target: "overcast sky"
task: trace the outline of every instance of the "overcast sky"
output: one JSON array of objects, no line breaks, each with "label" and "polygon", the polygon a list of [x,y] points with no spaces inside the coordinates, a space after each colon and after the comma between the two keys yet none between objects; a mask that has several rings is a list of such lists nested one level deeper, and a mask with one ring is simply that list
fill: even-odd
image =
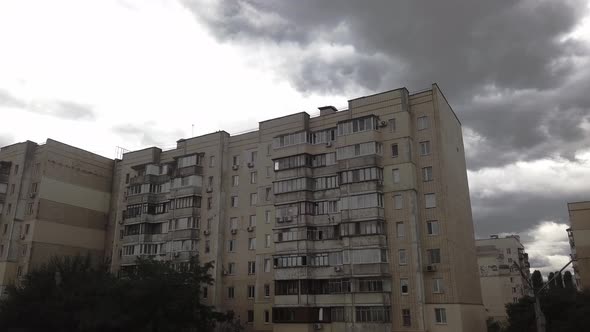
[{"label": "overcast sky", "polygon": [[38,1],[17,0],[0,2],[0,146],[28,139],[42,143],[49,137],[113,158],[116,145],[130,150],[155,145],[171,148],[179,138],[190,137],[194,123],[194,136],[221,129],[234,133],[257,128],[258,121],[301,111],[315,113],[320,105],[346,106],[347,99],[404,86],[413,92],[438,82],[463,123],[475,226],[478,238],[500,233],[519,233],[528,247],[534,267],[546,271],[555,270],[568,260],[569,247],[566,234],[567,201],[590,200],[590,8],[587,1],[568,0],[422,1],[358,1],[348,0],[248,1],[164,0]]}]

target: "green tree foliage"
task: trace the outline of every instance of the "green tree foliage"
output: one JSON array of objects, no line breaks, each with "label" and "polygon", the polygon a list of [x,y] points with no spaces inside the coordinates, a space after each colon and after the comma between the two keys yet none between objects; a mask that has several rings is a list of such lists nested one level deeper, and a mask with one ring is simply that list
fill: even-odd
[{"label": "green tree foliage", "polygon": [[[586,293],[577,293],[573,285],[567,286],[572,283],[571,278],[571,273],[566,273],[563,278],[565,288],[559,287],[557,283],[551,283],[550,289],[543,291],[539,296],[542,310],[546,318],[547,323],[546,328],[547,332],[563,332],[586,331],[590,325],[590,294]],[[536,326],[534,308],[534,299],[530,297],[521,298],[517,303],[511,303],[506,305],[508,317],[508,325],[505,332],[536,331]],[[539,283],[535,284],[535,279],[542,275],[533,272],[533,283],[536,290]],[[556,274],[551,272],[550,276]]]},{"label": "green tree foliage", "polygon": [[542,276],[539,270],[535,270],[532,275],[531,278],[535,293],[539,291],[543,286],[544,284]]},{"label": "green tree foliage", "polygon": [[575,289],[575,287],[573,277],[570,271],[566,271],[563,276],[564,286],[567,289],[571,289],[569,290]]},{"label": "green tree foliage", "polygon": [[202,303],[202,287],[213,282],[208,272],[211,267],[210,263],[201,265],[195,257],[178,271],[172,268],[170,264],[149,259],[138,259],[136,268],[131,270],[122,278],[117,278],[108,272],[107,264],[92,264],[89,257],[54,258],[46,265],[26,275],[20,285],[8,287],[6,298],[0,301],[0,331],[8,331],[12,329],[20,331],[109,331],[212,331],[217,323],[225,323],[232,326],[233,331],[240,330],[239,324],[234,324],[232,315],[215,312],[213,308]]}]

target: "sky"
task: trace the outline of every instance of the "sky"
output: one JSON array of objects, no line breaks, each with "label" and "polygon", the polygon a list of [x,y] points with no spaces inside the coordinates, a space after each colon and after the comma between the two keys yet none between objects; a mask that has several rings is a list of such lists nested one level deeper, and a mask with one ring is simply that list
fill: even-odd
[{"label": "sky", "polygon": [[176,140],[224,129],[233,134],[255,129],[261,120],[303,111],[316,115],[318,106],[346,107],[348,99],[401,87],[417,92],[438,82],[463,125],[476,236],[480,238],[495,234],[519,234],[531,256],[532,266],[545,273],[557,270],[568,261],[567,222],[567,201],[590,200],[590,4],[585,0],[416,1],[282,0],[219,1],[215,0],[107,0],[95,1],[73,0],[3,0],[0,9],[0,146],[29,139],[40,143],[51,138],[113,158],[117,146],[132,150],[149,146],[174,147]]}]

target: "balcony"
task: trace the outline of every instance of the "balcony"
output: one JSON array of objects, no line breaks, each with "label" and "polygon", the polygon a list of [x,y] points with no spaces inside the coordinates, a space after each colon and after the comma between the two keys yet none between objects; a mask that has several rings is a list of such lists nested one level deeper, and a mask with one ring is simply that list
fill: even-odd
[{"label": "balcony", "polygon": [[146,174],[148,175],[144,175],[136,176],[130,179],[129,184],[132,185],[148,183],[157,183],[158,177],[158,175]]},{"label": "balcony", "polygon": [[345,184],[340,186],[340,192],[342,195],[358,193],[373,192],[383,192],[383,181],[379,180],[372,180],[374,181],[369,181],[353,183]]},{"label": "balcony", "polygon": [[200,234],[200,230],[198,229],[184,229],[180,230],[174,230],[172,233],[172,239],[199,239]]},{"label": "balcony", "polygon": [[203,174],[203,170],[202,166],[196,165],[192,165],[194,166],[189,166],[177,169],[174,173],[174,177],[184,177],[192,175],[201,175]]},{"label": "balcony", "polygon": [[313,177],[313,169],[310,167],[299,167],[297,168],[287,169],[285,170],[275,171],[275,180],[279,180],[291,178],[306,177]]},{"label": "balcony", "polygon": [[355,276],[371,276],[390,275],[390,269],[388,263],[370,263],[368,264],[356,264],[352,265],[351,274]]},{"label": "balcony", "polygon": [[341,217],[343,222],[352,221],[363,220],[367,220],[384,219],[384,208],[375,207],[374,208],[370,208],[347,210],[341,210]]},{"label": "balcony", "polygon": [[340,171],[347,170],[351,168],[358,168],[374,166],[380,166],[382,163],[382,157],[378,155],[369,155],[367,156],[362,156],[338,161],[338,166]]},{"label": "balcony", "polygon": [[376,246],[383,247],[387,247],[387,240],[385,235],[380,235],[377,234],[373,235],[367,235],[355,236],[345,237],[344,240],[345,244],[347,242],[350,247]]},{"label": "balcony", "polygon": [[0,203],[2,203],[6,201],[6,193],[0,193]]},{"label": "balcony", "polygon": [[194,207],[188,207],[190,208],[186,208],[176,209],[171,211],[173,217],[181,217],[196,216],[200,216],[200,208]]},{"label": "balcony", "polygon": [[178,197],[191,196],[195,195],[197,196],[201,196],[202,192],[202,188],[201,187],[193,186],[184,186],[186,187],[175,188],[171,188],[170,193],[171,197]]},{"label": "balcony", "polygon": [[280,204],[289,202],[306,201],[312,201],[314,198],[314,193],[311,191],[297,191],[293,192],[279,194],[275,194],[274,197],[274,203],[276,204]]}]

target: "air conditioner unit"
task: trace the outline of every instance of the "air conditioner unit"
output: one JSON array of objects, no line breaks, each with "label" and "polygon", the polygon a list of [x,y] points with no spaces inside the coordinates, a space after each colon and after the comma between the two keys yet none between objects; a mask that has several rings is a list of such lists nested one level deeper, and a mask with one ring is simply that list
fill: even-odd
[{"label": "air conditioner unit", "polygon": [[253,232],[254,231],[254,227],[253,226],[249,226],[248,228],[247,226],[247,231],[249,232]]},{"label": "air conditioner unit", "polygon": [[314,323],[313,326],[314,329],[316,330],[320,330],[324,327],[323,326],[321,323]]},{"label": "air conditioner unit", "polygon": [[427,265],[426,267],[426,271],[429,272],[435,272],[437,270],[436,265]]},{"label": "air conditioner unit", "polygon": [[231,229],[231,234],[235,234],[233,235],[237,234],[237,231],[239,230],[235,229]]},{"label": "air conditioner unit", "polygon": [[249,162],[247,165],[249,168],[253,168],[255,165],[253,162]]},{"label": "air conditioner unit", "polygon": [[37,193],[34,192],[30,193],[29,197],[32,198],[33,198],[37,195],[35,194]]},{"label": "air conditioner unit", "polygon": [[204,232],[204,235],[208,236],[210,234],[210,230],[204,230],[203,234]]},{"label": "air conditioner unit", "polygon": [[213,188],[211,187],[207,187],[206,190],[207,193],[211,193],[213,190]]},{"label": "air conditioner unit", "polygon": [[232,169],[234,170],[238,170],[239,166],[240,165],[232,165]]},{"label": "air conditioner unit", "polygon": [[326,141],[326,146],[329,147],[333,146],[332,145],[332,141],[328,141],[327,143]]},{"label": "air conditioner unit", "polygon": [[380,124],[381,127],[383,127],[387,126],[387,122],[385,121],[381,121]]},{"label": "air conditioner unit", "polygon": [[340,266],[335,266],[334,269],[336,272],[341,272],[342,271],[342,267]]}]

